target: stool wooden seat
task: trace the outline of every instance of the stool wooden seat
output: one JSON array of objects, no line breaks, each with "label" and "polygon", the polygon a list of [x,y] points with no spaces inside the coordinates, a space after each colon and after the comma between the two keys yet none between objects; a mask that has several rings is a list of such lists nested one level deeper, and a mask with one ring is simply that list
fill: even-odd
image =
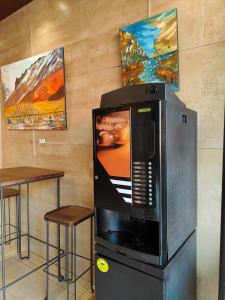
[{"label": "stool wooden seat", "polygon": [[94,216],[94,211],[91,209],[78,206],[70,205],[71,206],[66,206],[56,209],[45,214],[44,219],[49,222],[53,222],[62,225],[75,226],[89,218]]},{"label": "stool wooden seat", "polygon": [[4,189],[3,190],[3,198],[8,198],[15,197],[19,195],[19,191],[16,189],[10,188],[6,188]]}]

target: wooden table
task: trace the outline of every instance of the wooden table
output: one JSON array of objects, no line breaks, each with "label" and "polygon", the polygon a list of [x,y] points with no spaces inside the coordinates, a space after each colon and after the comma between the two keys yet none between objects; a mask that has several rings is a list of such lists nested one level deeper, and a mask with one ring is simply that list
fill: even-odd
[{"label": "wooden table", "polygon": [[23,167],[7,168],[0,169],[0,187],[4,187],[28,183],[45,180],[50,179],[63,177],[64,176],[64,172],[60,171],[52,170],[41,168],[22,166]]},{"label": "wooden table", "polygon": [[[37,267],[33,270],[10,283],[6,284],[5,279],[5,254],[4,250],[5,240],[4,215],[5,205],[5,201],[3,198],[3,188],[15,186],[19,186],[19,191],[21,191],[21,185],[26,183],[27,187],[27,233],[22,235],[21,230],[21,193],[19,193],[19,207],[17,212],[19,222],[18,226],[19,230],[19,254],[21,259],[29,259],[30,255],[30,238],[33,238],[43,243],[46,243],[37,238],[30,235],[29,223],[29,184],[33,182],[44,181],[44,180],[55,179],[57,180],[57,203],[56,208],[60,207],[60,178],[64,176],[64,171],[59,171],[33,167],[21,166],[23,167],[7,168],[0,169],[0,205],[1,227],[1,234],[2,238],[1,243],[2,265],[2,285],[0,289],[3,293],[3,300],[6,300],[6,289],[25,277],[29,275],[35,271],[46,265],[44,264]],[[27,236],[28,248],[27,247],[28,252],[27,256],[22,256],[21,243],[21,236]],[[58,276],[61,276],[60,273],[60,226],[58,226],[58,231],[57,235],[58,239],[57,245],[58,253],[57,257],[58,259]]]}]

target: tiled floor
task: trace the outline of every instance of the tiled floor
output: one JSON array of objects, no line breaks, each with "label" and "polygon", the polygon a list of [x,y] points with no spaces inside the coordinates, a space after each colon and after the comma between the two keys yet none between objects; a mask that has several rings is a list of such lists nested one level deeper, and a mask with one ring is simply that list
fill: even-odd
[{"label": "tiled floor", "polygon": [[[44,300],[45,294],[45,274],[40,268],[40,270],[20,281],[11,287],[7,288],[7,300]],[[40,257],[32,253],[30,259],[21,261],[15,253],[15,248],[12,246],[7,246],[6,249],[7,256],[6,261],[6,278],[8,283],[14,280],[19,276],[31,270],[36,266],[45,262]],[[58,280],[50,276],[50,291],[49,300],[61,300],[66,299],[66,284],[58,281]],[[81,278],[77,283],[77,300],[94,300],[95,298],[90,291],[90,284],[86,281]],[[73,283],[70,287],[70,299],[74,299],[74,286]],[[0,294],[0,300],[2,300],[2,293]]]}]

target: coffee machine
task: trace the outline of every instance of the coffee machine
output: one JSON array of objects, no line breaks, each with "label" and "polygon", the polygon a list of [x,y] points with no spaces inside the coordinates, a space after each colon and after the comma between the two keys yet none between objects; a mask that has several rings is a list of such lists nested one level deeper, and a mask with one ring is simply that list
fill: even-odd
[{"label": "coffee machine", "polygon": [[[166,295],[164,276],[168,277],[172,269],[171,262],[174,267],[173,274],[176,274],[175,266],[179,274],[180,268],[185,269],[185,262],[190,262],[183,274],[183,279],[192,278],[188,282],[187,287],[192,296],[187,292],[189,298],[176,298],[173,294],[173,299],[195,299],[195,231],[197,220],[197,171],[197,116],[195,112],[187,108],[166,84],[157,84],[153,83],[127,87],[110,92],[102,96],[100,108],[93,110],[93,146],[94,168],[94,188],[96,227],[95,233],[97,257],[100,262],[96,269],[96,282],[97,300],[111,300],[110,296],[106,296],[103,290],[108,287],[114,291],[113,299],[133,299],[135,293],[131,290],[128,296],[116,294],[113,284],[117,282],[116,270],[124,267],[128,273],[125,272],[128,282],[122,286],[129,286],[129,277],[138,280],[140,274],[148,276],[142,282],[151,286],[149,279],[157,277],[154,272],[160,275],[162,295]],[[100,288],[100,277],[103,283],[102,275],[108,276],[111,270],[111,278]],[[101,272],[101,266],[108,265],[107,261],[113,262],[113,266],[106,272]],[[142,295],[142,299],[165,299],[152,297]],[[138,289],[140,293],[144,288],[141,284]],[[186,260],[182,257],[181,253],[185,252]],[[181,280],[178,275],[176,281]]]}]

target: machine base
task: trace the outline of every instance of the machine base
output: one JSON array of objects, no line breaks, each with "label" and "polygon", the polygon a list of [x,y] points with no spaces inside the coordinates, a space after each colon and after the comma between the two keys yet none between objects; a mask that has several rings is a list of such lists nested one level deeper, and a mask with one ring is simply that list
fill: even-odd
[{"label": "machine base", "polygon": [[96,245],[97,260],[103,258],[108,267],[101,270],[101,266],[96,265],[96,300],[180,300],[196,300],[196,233],[194,232],[165,267],[158,267],[138,261],[118,253],[116,253],[100,245]]}]

